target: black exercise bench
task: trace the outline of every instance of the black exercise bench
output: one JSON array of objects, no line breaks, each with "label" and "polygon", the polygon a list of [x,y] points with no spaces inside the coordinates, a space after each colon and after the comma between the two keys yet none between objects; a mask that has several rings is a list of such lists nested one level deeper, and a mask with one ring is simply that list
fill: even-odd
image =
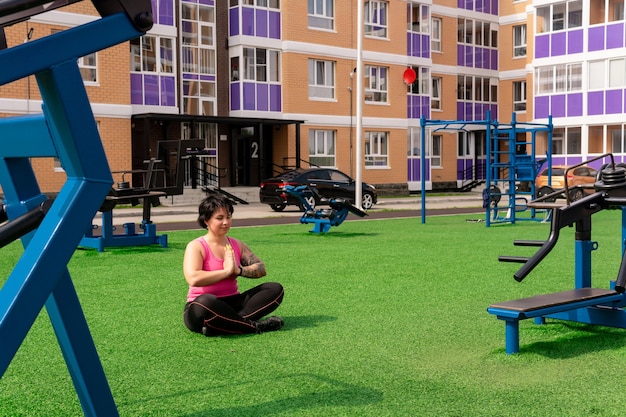
[{"label": "black exercise bench", "polygon": [[624,294],[613,290],[594,288],[581,288],[560,292],[536,296],[492,304],[487,310],[490,314],[494,314],[499,319],[505,321],[505,349],[507,354],[517,353],[519,349],[519,321],[531,318],[538,319],[553,314],[601,306],[610,308],[614,303],[618,304],[624,300]]}]

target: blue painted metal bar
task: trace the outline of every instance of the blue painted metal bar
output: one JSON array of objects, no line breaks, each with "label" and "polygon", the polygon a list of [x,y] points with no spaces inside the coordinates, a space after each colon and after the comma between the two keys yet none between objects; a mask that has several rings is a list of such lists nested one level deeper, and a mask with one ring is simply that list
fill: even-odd
[{"label": "blue painted metal bar", "polygon": [[[44,305],[47,309],[85,415],[90,416],[117,416],[118,412],[67,268],[67,264],[91,221],[113,184],[113,180],[76,59],[83,56],[140,36],[144,33],[136,29],[126,13],[122,12],[104,17],[89,24],[74,28],[0,52],[0,85],[34,74],[43,100],[43,115],[0,119],[0,180],[5,198],[4,210],[10,225],[48,198],[41,193],[30,161],[32,157],[57,156],[68,178],[35,231],[28,224],[21,239],[25,250],[0,291],[0,377],[4,373]],[[144,6],[149,9],[150,1],[133,2],[133,7]],[[102,1],[98,5],[105,8],[116,6]]]}]

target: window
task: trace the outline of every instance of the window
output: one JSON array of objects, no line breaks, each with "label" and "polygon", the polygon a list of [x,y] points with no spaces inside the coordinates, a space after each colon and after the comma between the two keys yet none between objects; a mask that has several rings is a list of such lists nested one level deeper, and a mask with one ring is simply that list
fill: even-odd
[{"label": "window", "polygon": [[567,147],[566,147],[568,155],[577,154],[581,154],[581,127],[567,127],[566,130]]},{"label": "window", "polygon": [[431,103],[431,110],[441,110],[441,95],[442,77],[432,77]]},{"label": "window", "polygon": [[387,77],[388,69],[385,67],[380,67],[365,65],[365,91],[364,98],[365,102],[378,102],[387,103]]},{"label": "window", "polygon": [[[270,50],[262,48],[243,48],[243,80],[263,82],[271,82],[276,83],[280,81],[280,53],[276,50]],[[231,58],[231,78],[233,77],[232,70],[233,66],[238,62],[233,63],[233,58]]]},{"label": "window", "polygon": [[427,67],[411,67],[415,71],[416,77],[415,81],[411,84],[407,86],[409,94],[413,94],[430,95],[430,69]]},{"label": "window", "polygon": [[536,23],[537,33],[553,32],[573,28],[578,28],[582,26],[582,0],[572,0],[564,2],[538,7],[536,14]]},{"label": "window", "polygon": [[434,18],[432,19],[431,42],[431,51],[441,52],[441,40],[442,20],[439,18]]},{"label": "window", "polygon": [[497,38],[498,33],[497,28],[488,22],[476,21],[471,19],[459,18],[457,20],[457,42],[462,44],[493,48],[497,48],[498,43]]},{"label": "window", "polygon": [[364,147],[365,161],[365,167],[388,167],[388,132],[373,132],[369,131],[365,133],[365,143]]},{"label": "window", "polygon": [[366,1],[364,9],[364,25],[365,23],[364,34],[368,36],[387,38],[387,23],[388,3],[384,1]]},{"label": "window", "polygon": [[497,103],[498,89],[497,79],[459,75],[457,78],[457,99],[463,101],[470,101],[490,103]]},{"label": "window", "polygon": [[443,136],[438,134],[432,136],[432,149],[430,161],[431,163],[431,167],[442,167],[442,144]]},{"label": "window", "polygon": [[519,111],[526,112],[526,81],[518,81],[513,83],[513,108],[515,112]]},{"label": "window", "polygon": [[308,27],[315,28],[333,30],[334,28],[334,0],[308,0]]},{"label": "window", "polygon": [[[549,94],[557,92],[569,92],[580,91],[582,88],[582,63],[575,63],[571,64],[563,64],[552,66],[535,68],[535,83],[534,87],[536,95]],[[592,87],[590,82],[590,89]]]},{"label": "window", "polygon": [[308,70],[309,98],[335,99],[335,63],[331,61],[324,61],[312,59],[308,59]]},{"label": "window", "polygon": [[416,127],[410,127],[407,131],[407,155],[413,157],[420,157],[421,155],[420,149],[421,143],[421,129]]},{"label": "window", "polygon": [[526,24],[513,27],[513,36],[514,52],[513,57],[522,57],[526,56],[527,45],[526,28]]},{"label": "window", "polygon": [[92,53],[78,59],[78,65],[82,78],[85,83],[97,83],[97,57],[96,53]]},{"label": "window", "polygon": [[317,130],[311,129],[309,132],[309,160],[312,165],[316,165],[322,167],[335,167],[335,145],[336,131],[332,130]]},{"label": "window", "polygon": [[[174,74],[173,40],[169,38],[145,35],[140,38],[133,39],[130,43],[131,57],[131,71],[136,72],[151,72],[163,74]],[[158,49],[155,45],[159,45]]]},{"label": "window", "polygon": [[261,8],[280,9],[280,0],[230,0],[230,7],[234,7],[240,4],[254,6]]},{"label": "window", "polygon": [[216,74],[215,26],[215,15],[213,7],[189,3],[181,2],[181,18],[180,31],[182,62],[182,70],[185,72],[212,75]]},{"label": "window", "polygon": [[415,33],[429,34],[430,30],[429,25],[429,20],[430,10],[429,6],[417,3],[407,2],[407,31]]}]

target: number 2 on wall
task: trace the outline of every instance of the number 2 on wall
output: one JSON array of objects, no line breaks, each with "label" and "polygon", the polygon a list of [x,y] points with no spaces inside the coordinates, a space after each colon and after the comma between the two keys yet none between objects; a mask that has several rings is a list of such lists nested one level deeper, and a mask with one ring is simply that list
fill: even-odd
[{"label": "number 2 on wall", "polygon": [[259,146],[258,142],[253,142],[255,141],[251,142],[251,159],[258,159],[259,157],[258,152],[259,154]]}]

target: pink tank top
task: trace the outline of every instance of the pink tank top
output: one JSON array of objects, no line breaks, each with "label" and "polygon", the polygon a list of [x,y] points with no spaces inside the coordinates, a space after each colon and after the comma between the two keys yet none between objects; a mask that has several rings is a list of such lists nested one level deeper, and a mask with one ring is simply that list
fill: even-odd
[{"label": "pink tank top", "polygon": [[[214,284],[198,287],[190,286],[187,297],[187,302],[192,301],[201,294],[213,294],[219,297],[224,297],[237,294],[239,293],[237,281],[237,276],[233,274],[229,277]],[[210,271],[223,269],[223,264],[224,260],[216,257],[212,252],[208,244],[203,237],[197,239],[203,247],[205,253],[203,265],[203,270]],[[236,240],[228,238],[234,252],[236,264],[240,264],[241,256],[241,250]]]}]

